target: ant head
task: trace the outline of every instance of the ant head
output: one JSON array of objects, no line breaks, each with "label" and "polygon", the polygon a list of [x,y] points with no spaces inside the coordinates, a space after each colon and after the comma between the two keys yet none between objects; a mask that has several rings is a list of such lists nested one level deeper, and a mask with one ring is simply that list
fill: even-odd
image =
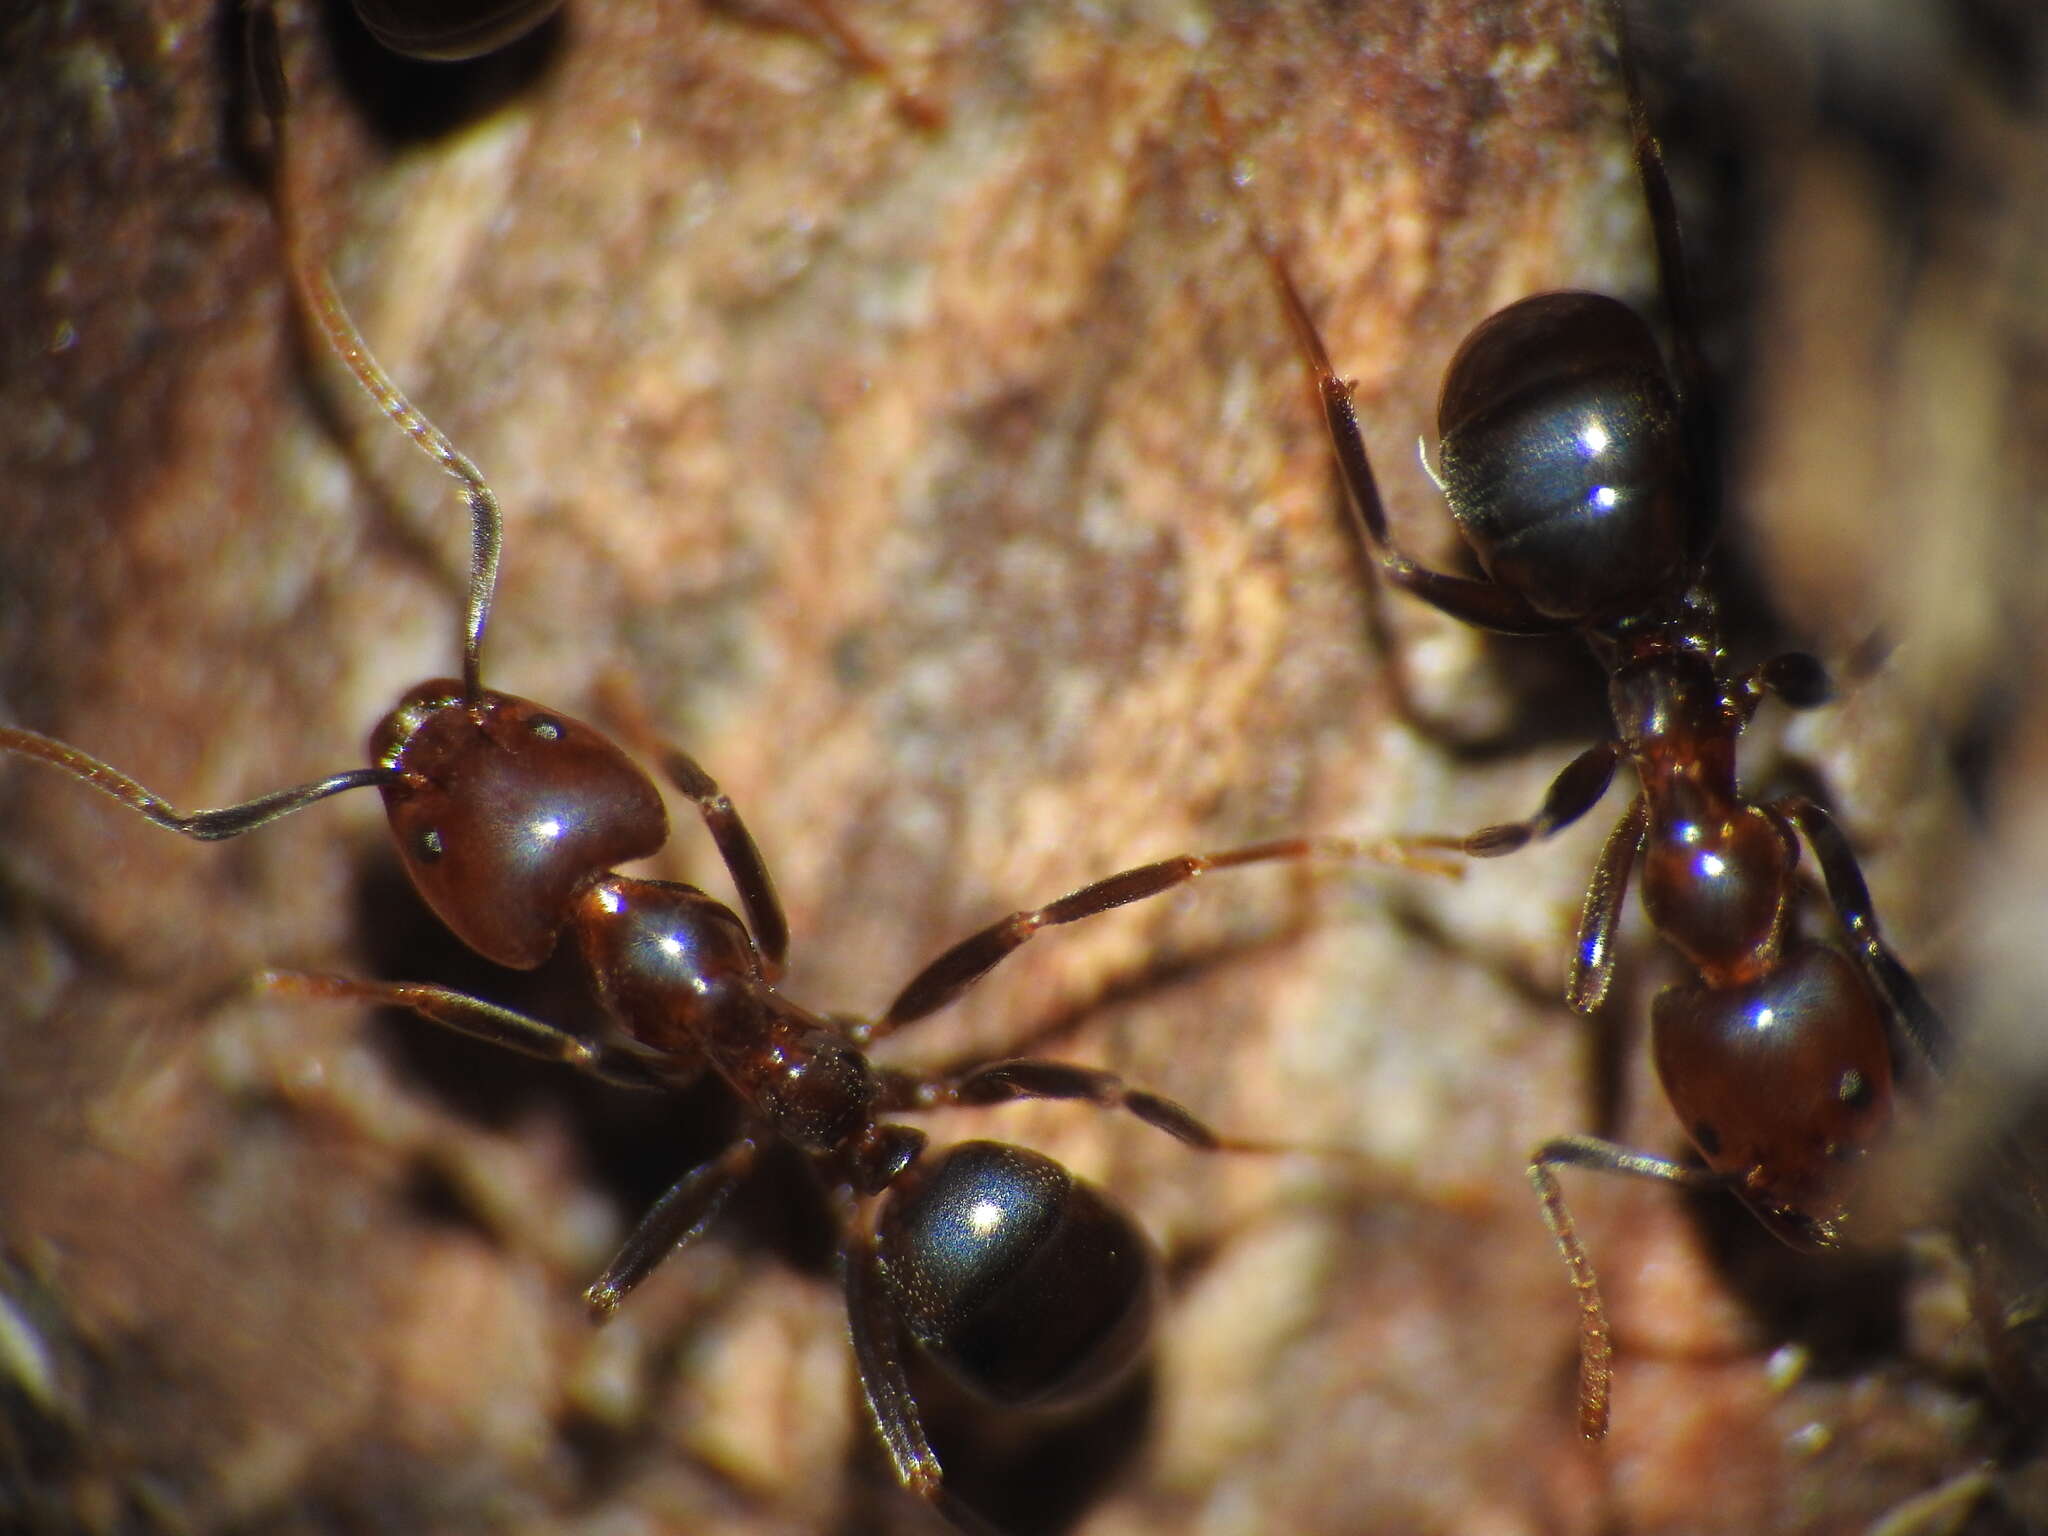
[{"label": "ant head", "polygon": [[1578,624],[1632,614],[1684,575],[1691,543],[1685,525],[1684,447],[1678,408],[1658,349],[1645,323],[1629,307],[1602,295],[1573,292],[1534,295],[1492,315],[1464,341],[1447,371],[1439,407],[1441,481],[1457,524],[1488,575],[1545,616]]},{"label": "ant head", "polygon": [[637,765],[593,727],[512,696],[485,690],[470,698],[456,680],[436,678],[413,689],[378,727],[371,740],[372,759],[396,775],[381,791],[406,871],[424,900],[466,945],[497,963],[524,970],[537,966],[552,952],[578,888],[621,863],[655,853],[667,840],[667,820],[658,791]]}]

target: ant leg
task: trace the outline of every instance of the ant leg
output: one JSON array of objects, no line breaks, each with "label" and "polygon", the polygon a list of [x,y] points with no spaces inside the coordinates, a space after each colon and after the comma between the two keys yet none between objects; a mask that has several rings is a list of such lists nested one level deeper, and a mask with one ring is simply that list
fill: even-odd
[{"label": "ant leg", "polygon": [[661,739],[649,720],[636,690],[618,676],[603,679],[599,691],[605,713],[643,756],[657,761],[676,789],[694,803],[739,894],[767,981],[774,982],[782,973],[788,946],[788,924],[763,857],[735,806],[707,771],[687,753]]},{"label": "ant leg", "polygon": [[632,1055],[593,1042],[529,1016],[439,985],[423,983],[386,983],[324,975],[272,970],[261,973],[256,982],[264,991],[304,998],[363,1001],[408,1010],[431,1022],[489,1044],[535,1058],[562,1063],[616,1086],[640,1089],[673,1088],[673,1076],[657,1076]]},{"label": "ant leg", "polygon": [[898,1112],[946,1107],[987,1106],[1022,1099],[1086,1101],[1106,1110],[1124,1111],[1195,1150],[1266,1154],[1309,1149],[1222,1137],[1183,1106],[1160,1095],[1130,1086],[1113,1072],[1045,1059],[1023,1058],[984,1064],[957,1072],[924,1077],[902,1070],[883,1074],[878,1112]]},{"label": "ant leg", "polygon": [[1426,846],[1449,846],[1477,858],[1500,857],[1520,850],[1531,842],[1550,836],[1584,816],[1606,794],[1622,752],[1619,742],[1607,741],[1591,746],[1565,766],[1553,780],[1537,813],[1526,820],[1488,826],[1460,839],[1424,839]]},{"label": "ant leg", "polygon": [[1382,503],[1357,420],[1352,383],[1337,375],[1307,309],[1279,255],[1259,237],[1260,248],[1274,275],[1282,300],[1315,386],[1358,533],[1391,583],[1453,618],[1481,628],[1516,635],[1562,634],[1569,626],[1536,612],[1516,593],[1493,582],[1459,576],[1422,566],[1392,543]]},{"label": "ant leg", "polygon": [[855,1044],[863,1047],[950,1004],[1043,928],[1082,921],[1130,903],[1161,895],[1211,871],[1266,862],[1294,861],[1317,857],[1368,859],[1455,878],[1460,872],[1456,866],[1428,855],[1439,844],[1426,839],[1363,840],[1338,837],[1285,839],[1203,855],[1184,855],[1127,870],[1091,884],[1045,906],[1015,912],[949,948],[909,982],[880,1019],[853,1023],[848,1032]]},{"label": "ant leg", "polygon": [[943,1469],[924,1431],[904,1363],[901,1326],[882,1289],[872,1227],[865,1221],[850,1235],[840,1255],[850,1334],[864,1402],[870,1419],[888,1455],[897,1481],[905,1490],[932,1506],[948,1523],[968,1536],[997,1536],[995,1528],[952,1496],[943,1483]]},{"label": "ant leg", "polygon": [[1605,794],[1623,752],[1619,743],[1611,740],[1595,744],[1568,763],[1553,780],[1537,813],[1525,820],[1492,825],[1465,836],[1431,835],[1408,839],[1412,847],[1459,852],[1474,858],[1491,858],[1509,855],[1535,841],[1549,836],[1583,817]]},{"label": "ant leg", "polygon": [[1699,327],[1691,296],[1677,211],[1661,151],[1641,93],[1627,17],[1627,0],[1607,0],[1628,113],[1634,161],[1653,235],[1660,290],[1673,345],[1688,470],[1698,487],[1696,524],[1689,537],[1693,555],[1703,555],[1713,544],[1723,499],[1720,486],[1715,395],[1699,339]]},{"label": "ant leg", "polygon": [[[1476,626],[1511,634],[1556,634],[1571,627],[1534,611],[1518,594],[1493,582],[1458,576],[1422,566],[1394,544],[1356,415],[1352,384],[1337,375],[1319,332],[1284,261],[1246,196],[1244,200],[1251,237],[1269,270],[1315,388],[1360,537],[1391,583],[1452,617]],[[1249,179],[1236,170],[1233,135],[1213,89],[1204,81],[1201,87],[1227,180],[1234,189],[1241,189]]]},{"label": "ant leg", "polygon": [[1580,1016],[1590,1015],[1600,1007],[1610,988],[1614,966],[1613,937],[1619,923],[1632,870],[1644,842],[1647,825],[1647,800],[1639,794],[1610,834],[1601,851],[1587,890],[1568,975],[1566,998],[1569,1007]]},{"label": "ant leg", "polygon": [[1888,1002],[1925,1063],[1937,1073],[1947,1066],[1951,1050],[1947,1028],[1905,966],[1883,940],[1868,889],[1853,851],[1831,817],[1819,804],[1804,796],[1788,796],[1772,803],[1769,809],[1794,825],[1802,834],[1819,867],[1832,908],[1850,940],[1851,950],[1875,990]]},{"label": "ant leg", "polygon": [[1722,1188],[1726,1181],[1705,1170],[1636,1152],[1598,1138],[1571,1135],[1546,1141],[1532,1153],[1528,1173],[1538,1195],[1546,1223],[1565,1262],[1580,1309],[1580,1427],[1584,1439],[1603,1440],[1608,1428],[1612,1378],[1612,1336],[1597,1276],[1566,1207],[1552,1167],[1571,1166],[1679,1184],[1691,1188]]},{"label": "ant leg", "polygon": [[1825,667],[1815,656],[1801,652],[1788,652],[1769,659],[1746,671],[1738,681],[1735,699],[1743,720],[1747,721],[1766,695],[1776,695],[1794,710],[1812,708],[1830,702],[1834,693],[1832,681]]},{"label": "ant leg", "polygon": [[676,788],[695,803],[740,896],[762,962],[765,979],[772,983],[781,976],[788,948],[788,924],[766,864],[734,805],[705,770],[681,749],[665,745],[658,755],[662,767]]},{"label": "ant leg", "polygon": [[625,1297],[671,1254],[697,1237],[713,1221],[734,1188],[751,1170],[757,1158],[757,1144],[749,1137],[733,1143],[716,1158],[686,1173],[647,1211],[599,1279],[586,1289],[584,1297],[594,1322],[602,1323],[612,1316]]},{"label": "ant leg", "polygon": [[130,778],[83,751],[55,739],[25,729],[0,727],[0,753],[10,752],[53,766],[118,800],[157,825],[201,841],[221,840],[241,835],[326,798],[355,788],[380,787],[396,782],[397,774],[386,768],[357,769],[335,774],[316,782],[273,792],[233,806],[185,813]]},{"label": "ant leg", "polygon": [[929,1502],[936,1502],[942,1485],[942,1468],[925,1435],[905,1369],[899,1326],[882,1290],[878,1271],[879,1261],[871,1226],[864,1221],[856,1234],[850,1234],[842,1254],[843,1280],[851,1335],[861,1387],[869,1415],[888,1454],[897,1480],[906,1490]]}]

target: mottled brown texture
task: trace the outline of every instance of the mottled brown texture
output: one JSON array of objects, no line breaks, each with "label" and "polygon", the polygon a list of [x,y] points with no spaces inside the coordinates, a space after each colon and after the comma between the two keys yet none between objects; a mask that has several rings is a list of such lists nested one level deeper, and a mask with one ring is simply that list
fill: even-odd
[{"label": "mottled brown texture", "polygon": [[[923,960],[979,923],[1137,861],[1295,831],[1461,829],[1526,811],[1599,716],[1565,645],[1492,644],[1401,600],[1381,603],[1428,711],[1513,749],[1461,755],[1400,725],[1300,367],[1189,88],[1202,37],[1253,184],[1359,403],[1399,537],[1443,559],[1451,528],[1412,455],[1450,351],[1490,308],[1548,284],[1644,291],[1642,222],[1600,21],[1582,5],[1020,6],[841,0],[848,16],[949,114],[924,134],[796,21],[677,1],[574,6],[545,66],[493,111],[398,151],[364,130],[373,57],[340,93],[321,29],[289,20],[308,226],[386,366],[495,480],[509,520],[488,680],[591,718],[602,678],[624,675],[744,808],[790,907],[796,997],[875,1011]],[[453,982],[573,1020],[566,988],[521,989],[460,959],[398,884],[374,797],[356,794],[224,847],[195,847],[44,771],[0,771],[0,1220],[6,1293],[53,1353],[49,1386],[10,1354],[11,1459],[48,1530],[920,1530],[859,1424],[839,1304],[800,1179],[774,1180],[593,1333],[577,1300],[642,1200],[716,1143],[713,1095],[669,1111],[340,1011],[252,999],[242,981],[266,963]],[[948,1115],[935,1136],[1017,1136],[1124,1197],[1170,1260],[1159,1354],[1146,1391],[1039,1448],[931,1392],[969,1496],[1020,1531],[1846,1531],[1978,1458],[1966,1398],[1878,1337],[1779,1396],[1765,1376],[1782,1317],[1855,1316],[1856,1278],[1776,1252],[1734,1212],[1711,1230],[1770,1313],[1748,1310],[1671,1191],[1571,1181],[1619,1330],[1615,1438],[1598,1452],[1574,1440],[1571,1303],[1520,1168],[1540,1137],[1595,1125],[1592,1051],[1559,1004],[1567,936],[1607,815],[1450,888],[1368,871],[1221,874],[1185,896],[1038,940],[959,1006],[889,1048],[922,1061],[995,1050],[1071,1017],[1049,1049],[1126,1073],[1235,1134],[1356,1150],[1364,1159],[1202,1159],[1137,1124],[1059,1105]],[[41,6],[0,33],[0,706],[126,767],[182,806],[215,804],[361,762],[364,736],[403,688],[454,665],[465,529],[447,485],[294,339],[265,205],[229,162],[220,7]],[[1794,737],[1826,776],[1908,960],[1962,971],[1968,860],[1941,733],[2012,635],[1981,611],[2039,619],[2041,445],[2040,231],[1996,219],[2039,165],[2039,124],[1968,93],[1941,104],[1978,158],[1983,237],[2004,253],[1992,315],[1991,400],[1953,474],[1880,526],[1840,496],[1807,406],[1951,398],[1889,353],[1881,377],[1829,352],[1894,319],[1890,297],[1813,332],[1765,308],[1757,355],[1776,359],[1728,541],[1831,658],[1886,624],[1900,655]],[[1857,184],[1788,154],[1769,235],[1790,293],[1849,259],[1812,256],[1807,226],[1890,249]],[[1663,1151],[1677,1135],[1631,1052],[1622,1133]],[[1613,1015],[1631,1033],[1664,963],[1639,937]],[[676,871],[723,891],[706,839],[680,819]],[[1984,548],[1996,604],[1930,567]],[[2009,674],[2014,710],[2041,707],[2031,662]],[[2030,509],[2014,537],[1985,506]],[[2026,814],[2020,769],[1998,803]]]}]

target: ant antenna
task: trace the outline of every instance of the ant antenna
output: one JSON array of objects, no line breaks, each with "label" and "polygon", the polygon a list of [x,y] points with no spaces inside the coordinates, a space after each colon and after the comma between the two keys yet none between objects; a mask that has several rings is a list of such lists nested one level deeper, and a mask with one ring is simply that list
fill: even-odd
[{"label": "ant antenna", "polygon": [[283,69],[276,17],[268,0],[253,0],[246,13],[250,68],[271,136],[271,194],[282,235],[287,266],[306,313],[318,324],[334,351],[372,401],[434,462],[459,484],[473,524],[470,578],[465,608],[462,678],[464,697],[474,706],[481,697],[481,651],[502,559],[503,518],[496,496],[478,468],[409,400],[374,357],[349,314],[325,267],[309,253],[291,184],[287,121],[289,89]]}]

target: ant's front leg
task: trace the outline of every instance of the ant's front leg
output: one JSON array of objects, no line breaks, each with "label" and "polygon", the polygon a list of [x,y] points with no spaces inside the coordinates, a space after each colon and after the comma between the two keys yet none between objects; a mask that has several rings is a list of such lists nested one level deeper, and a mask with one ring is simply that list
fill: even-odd
[{"label": "ant's front leg", "polygon": [[686,1173],[648,1210],[599,1279],[588,1287],[583,1296],[595,1322],[607,1321],[629,1293],[669,1256],[699,1236],[717,1215],[734,1188],[751,1171],[757,1159],[757,1143],[750,1137],[737,1140],[716,1158]]},{"label": "ant's front leg", "polygon": [[515,1011],[436,984],[374,982],[336,976],[271,970],[256,978],[261,990],[295,997],[366,1002],[407,1010],[441,1026],[480,1041],[538,1059],[562,1063],[615,1086],[647,1090],[672,1088],[679,1082],[675,1075],[658,1076],[629,1053],[590,1040]]},{"label": "ant's front leg", "polygon": [[734,804],[708,772],[689,754],[662,739],[653,727],[636,691],[619,678],[606,679],[600,689],[605,710],[642,756],[656,760],[675,788],[693,802],[711,835],[744,907],[765,979],[774,982],[783,972],[789,940],[788,923],[765,861]]},{"label": "ant's front leg", "polygon": [[1619,925],[1631,874],[1645,842],[1648,823],[1648,802],[1638,794],[1603,846],[1587,888],[1568,973],[1566,1003],[1576,1014],[1587,1018],[1600,1008],[1611,986],[1615,962],[1614,938]]}]

